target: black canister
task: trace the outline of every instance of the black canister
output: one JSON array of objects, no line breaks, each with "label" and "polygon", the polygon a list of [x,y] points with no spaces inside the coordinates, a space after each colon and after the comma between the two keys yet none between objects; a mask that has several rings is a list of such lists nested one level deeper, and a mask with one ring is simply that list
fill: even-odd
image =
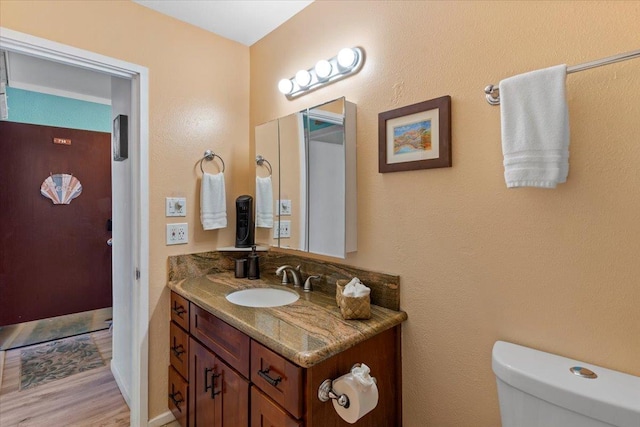
[{"label": "black canister", "polygon": [[253,208],[253,198],[248,195],[241,195],[236,200],[236,240],[235,247],[240,248],[248,248],[254,246],[254,231]]},{"label": "black canister", "polygon": [[248,279],[260,279],[259,257],[256,252],[256,247],[254,244],[252,247],[252,253],[248,257]]},{"label": "black canister", "polygon": [[235,277],[238,278],[246,278],[247,276],[247,265],[248,261],[245,257],[240,259],[236,259],[235,262]]}]

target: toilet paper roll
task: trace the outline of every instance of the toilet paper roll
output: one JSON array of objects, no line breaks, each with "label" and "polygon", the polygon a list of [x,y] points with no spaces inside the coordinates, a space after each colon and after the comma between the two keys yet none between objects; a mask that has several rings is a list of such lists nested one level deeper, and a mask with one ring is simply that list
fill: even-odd
[{"label": "toilet paper roll", "polygon": [[340,417],[348,423],[353,424],[376,407],[378,402],[378,390],[375,383],[368,387],[363,386],[354,379],[352,374],[346,374],[333,381],[332,387],[334,392],[339,395],[346,394],[349,399],[349,408],[341,407],[334,398],[332,401],[334,408]]}]

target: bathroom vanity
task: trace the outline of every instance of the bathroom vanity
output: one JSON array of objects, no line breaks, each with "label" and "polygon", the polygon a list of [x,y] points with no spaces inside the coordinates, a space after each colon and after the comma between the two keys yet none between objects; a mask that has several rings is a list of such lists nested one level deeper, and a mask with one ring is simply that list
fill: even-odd
[{"label": "bathroom vanity", "polygon": [[230,271],[168,282],[171,294],[170,358],[168,396],[169,406],[182,426],[293,426],[316,427],[349,426],[336,413],[331,402],[321,402],[318,398],[318,388],[325,379],[335,379],[346,373],[357,363],[366,363],[377,381],[379,399],[377,407],[358,421],[357,426],[401,425],[401,341],[400,324],[407,318],[406,313],[372,305],[372,318],[367,320],[344,320],[341,316],[333,295],[317,291],[309,293],[300,292],[300,299],[294,303],[278,307],[258,308],[238,306],[227,301],[226,295],[237,290],[257,287],[279,287],[264,281],[236,279]]}]

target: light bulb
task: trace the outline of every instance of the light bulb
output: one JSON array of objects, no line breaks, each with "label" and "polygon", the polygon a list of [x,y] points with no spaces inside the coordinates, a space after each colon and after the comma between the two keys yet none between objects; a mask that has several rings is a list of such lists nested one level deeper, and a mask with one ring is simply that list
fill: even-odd
[{"label": "light bulb", "polygon": [[321,79],[325,79],[329,77],[332,71],[332,67],[328,60],[319,60],[315,66],[315,72],[318,78]]},{"label": "light bulb", "polygon": [[355,50],[350,48],[345,48],[340,50],[337,56],[337,61],[340,67],[348,69],[352,67],[356,63],[357,55]]},{"label": "light bulb", "polygon": [[291,80],[287,79],[281,79],[278,84],[278,88],[281,93],[286,95],[290,93],[293,89],[293,83]]},{"label": "light bulb", "polygon": [[300,70],[295,74],[295,79],[297,83],[300,87],[307,87],[310,83],[312,78],[310,73],[306,70]]}]

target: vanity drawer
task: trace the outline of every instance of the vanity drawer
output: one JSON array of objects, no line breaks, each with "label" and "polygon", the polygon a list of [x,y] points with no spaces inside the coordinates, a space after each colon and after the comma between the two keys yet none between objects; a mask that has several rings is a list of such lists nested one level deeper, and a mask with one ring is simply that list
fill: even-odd
[{"label": "vanity drawer", "polygon": [[172,321],[170,324],[170,363],[182,377],[186,379],[188,375],[189,347],[189,335]]},{"label": "vanity drawer", "polygon": [[303,369],[294,364],[257,342],[252,340],[251,343],[251,381],[269,396],[276,402],[287,410],[296,418],[302,417],[303,395],[302,382]]},{"label": "vanity drawer", "polygon": [[187,408],[188,384],[177,372],[172,366],[169,366],[168,401],[168,406],[178,422],[183,427],[187,427],[188,416],[187,415]]},{"label": "vanity drawer", "polygon": [[229,325],[215,316],[195,305],[191,305],[191,334],[202,343],[246,378],[249,378],[249,364],[250,338],[242,332]]},{"label": "vanity drawer", "polygon": [[171,294],[171,319],[183,328],[184,330],[189,331],[189,301],[172,291]]},{"label": "vanity drawer", "polygon": [[251,427],[270,427],[274,426],[283,427],[302,427],[303,421],[295,419],[266,396],[253,385],[251,388]]}]

